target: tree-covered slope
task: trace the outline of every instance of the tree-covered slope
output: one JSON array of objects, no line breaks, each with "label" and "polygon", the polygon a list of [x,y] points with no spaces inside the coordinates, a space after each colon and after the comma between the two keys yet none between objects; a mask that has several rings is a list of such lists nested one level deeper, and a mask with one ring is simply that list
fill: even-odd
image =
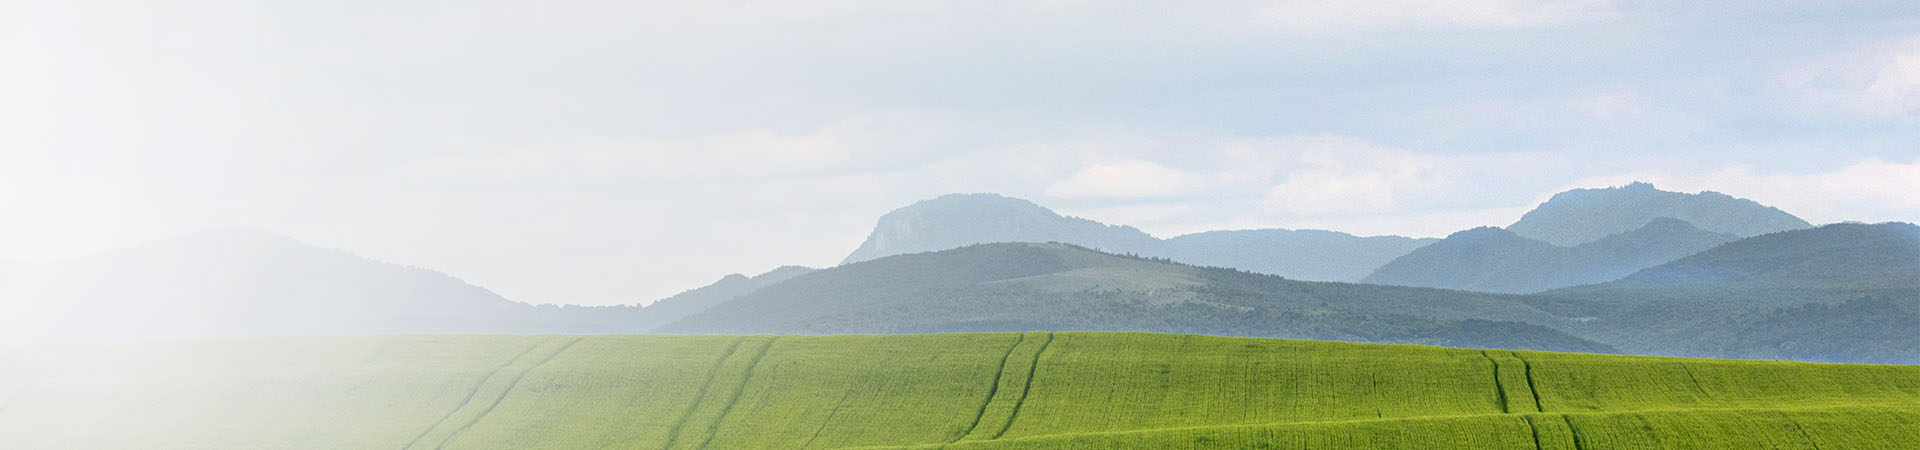
[{"label": "tree-covered slope", "polygon": [[1564,317],[1589,317],[1567,328],[1577,334],[1617,345],[1628,352],[1825,361],[1858,361],[1920,363],[1920,227],[1903,223],[1841,224],[1770,234],[1737,241],[1634,274],[1616,282],[1558,290],[1531,296],[1530,303]]},{"label": "tree-covered slope", "polygon": [[712,284],[683,292],[667,298],[658,300],[645,306],[637,316],[638,322],[632,324],[637,330],[649,330],[681,319],[709,308],[814,270],[810,268],[795,266],[784,266],[762,274],[750,277],[740,274],[730,274]]},{"label": "tree-covered slope", "polygon": [[1530,293],[1572,286],[1607,282],[1738,239],[1732,235],[1701,230],[1677,219],[1658,218],[1637,229],[1571,247],[1562,247],[1527,238],[1507,230],[1488,227],[1459,232],[1440,242],[1418,249],[1383,266],[1364,279],[1364,283],[1455,289],[1504,293]]},{"label": "tree-covered slope", "polygon": [[127,345],[0,348],[0,441],[11,448],[114,449],[571,449],[634,448],[692,449],[979,448],[1007,449],[1162,448],[1225,449],[1545,449],[1659,448],[1920,449],[1920,367],[1681,359],[1133,333],[1033,332],[886,336],[407,336],[279,338]]},{"label": "tree-covered slope", "polygon": [[1534,309],[1517,297],[1443,290],[1299,281],[1227,269],[1195,267],[1162,260],[1113,255],[1069,244],[983,244],[945,251],[895,256],[813,272],[719,305],[659,330],[680,333],[808,333],[813,334],[1052,330],[1141,331],[1435,344],[1474,347],[1605,351],[1609,348],[1544,327],[1560,319]]},{"label": "tree-covered slope", "polygon": [[1705,230],[1745,237],[1811,227],[1807,222],[1773,207],[1711,191],[1694,194],[1662,191],[1647,183],[1633,183],[1626,186],[1600,189],[1577,189],[1557,194],[1506,228],[1522,236],[1561,246],[1574,246],[1640,228],[1656,218],[1667,217],[1679,219]]}]

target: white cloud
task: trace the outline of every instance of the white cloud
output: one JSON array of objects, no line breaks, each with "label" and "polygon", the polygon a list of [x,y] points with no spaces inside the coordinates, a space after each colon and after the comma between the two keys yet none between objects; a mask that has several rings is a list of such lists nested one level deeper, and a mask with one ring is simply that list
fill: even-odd
[{"label": "white cloud", "polygon": [[1068,179],[1049,185],[1044,192],[1046,196],[1071,199],[1088,198],[1144,198],[1180,195],[1192,192],[1203,184],[1203,179],[1199,176],[1152,162],[1132,159],[1123,160],[1093,165],[1078,170]]},{"label": "white cloud", "polygon": [[1920,115],[1920,37],[1909,37],[1874,44],[1821,58],[1784,71],[1775,77],[1775,84],[1800,102],[1830,110],[1836,110],[1856,114],[1884,116],[1907,116]]}]

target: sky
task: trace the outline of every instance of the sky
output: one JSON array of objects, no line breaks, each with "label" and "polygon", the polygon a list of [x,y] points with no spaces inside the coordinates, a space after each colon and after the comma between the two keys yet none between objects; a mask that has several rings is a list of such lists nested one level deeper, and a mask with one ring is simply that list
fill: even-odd
[{"label": "sky", "polygon": [[830,266],[857,247],[881,214],[921,199],[957,192],[993,192],[1025,198],[1070,215],[1135,226],[1160,237],[1213,229],[1318,228],[1368,234],[1439,236],[1473,226],[1506,225],[1556,191],[1648,181],[1666,190],[1724,192],[1778,207],[1812,221],[1920,221],[1920,3],[1909,1],[1676,2],[1464,0],[1455,2],[1303,0],[1210,2],[881,0],[640,2],[558,1],[0,1],[0,261],[44,262],[77,257],[207,228],[257,227],[376,259],[438,270],[529,303],[613,304],[647,302],[739,272],[752,274],[783,265]]}]

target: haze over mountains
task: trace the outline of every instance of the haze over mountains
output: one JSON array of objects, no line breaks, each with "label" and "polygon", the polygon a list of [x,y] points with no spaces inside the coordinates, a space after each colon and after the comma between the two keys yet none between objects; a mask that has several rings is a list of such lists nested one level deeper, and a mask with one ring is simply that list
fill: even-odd
[{"label": "haze over mountains", "polygon": [[[1553,197],[1555,214],[1528,214],[1536,224],[1573,210],[1600,214],[1595,223],[1638,223],[1638,227],[1566,247],[1498,228],[1470,229],[1436,241],[1306,230],[1256,230],[1201,233],[1161,240],[1132,228],[1061,216],[1030,202],[993,195],[954,195],[917,203],[885,216],[866,243],[841,266],[818,270],[787,266],[755,277],[737,274],[646,306],[538,306],[516,302],[438,272],[379,262],[257,230],[216,230],[78,260],[0,272],[4,337],[166,338],[344,333],[545,332],[574,333],[888,333],[948,331],[1089,330],[1144,331],[1433,344],[1454,346],[1867,362],[1920,362],[1920,228],[1909,224],[1842,224],[1746,237],[1702,228],[1683,218],[1581,205],[1586,199],[1630,209],[1637,205],[1698,204],[1721,215],[1680,214],[1710,223],[1778,221],[1778,211],[1719,195],[1668,193],[1637,185]],[[1314,277],[1365,279],[1368,284],[1310,282]],[[999,239],[1014,243],[963,244]]]},{"label": "haze over mountains", "polygon": [[1028,201],[991,194],[953,194],[915,203],[882,216],[865,242],[844,260],[843,264],[870,260],[886,256],[951,249],[975,244],[1009,242],[1060,242],[1116,253],[1163,257],[1190,264],[1227,267],[1303,280],[1322,281],[1357,281],[1382,264],[1433,241],[1396,236],[1361,237],[1333,231],[1272,229],[1209,231],[1161,240],[1130,226],[1109,225],[1085,219],[1064,216]]},{"label": "haze over mountains", "polygon": [[818,334],[1054,330],[1118,330],[1414,343],[1476,347],[1547,349],[1593,352],[1610,348],[1522,321],[1547,322],[1555,320],[1512,297],[1439,290],[1300,281],[1227,269],[1195,267],[1166,261],[1114,255],[1065,244],[1001,243],[889,257],[816,272],[712,308],[665,327],[661,331],[699,333],[797,333]]},{"label": "haze over mountains", "polygon": [[1556,245],[1571,247],[1641,228],[1657,218],[1675,218],[1704,230],[1746,237],[1781,231],[1809,228],[1811,224],[1776,208],[1712,191],[1690,194],[1659,190],[1649,183],[1637,182],[1621,187],[1593,189],[1577,189],[1557,194],[1506,228],[1521,236]]},{"label": "haze over mountains", "polygon": [[1486,227],[1459,232],[1437,243],[1418,249],[1379,268],[1360,282],[1374,284],[1445,288],[1498,293],[1530,293],[1571,286],[1612,281],[1641,270],[1739,239],[1733,235],[1701,230],[1680,219],[1658,217],[1641,228],[1571,247],[1563,247],[1524,237],[1505,229]]},{"label": "haze over mountains", "polygon": [[438,272],[375,261],[337,250],[324,249],[261,230],[237,228],[201,232],[80,259],[31,267],[0,287],[0,295],[15,301],[0,302],[0,333],[11,338],[53,334],[68,339],[176,338],[361,333],[402,333],[614,331],[621,328],[601,326],[631,321],[621,307],[537,306],[510,301],[490,291]]}]

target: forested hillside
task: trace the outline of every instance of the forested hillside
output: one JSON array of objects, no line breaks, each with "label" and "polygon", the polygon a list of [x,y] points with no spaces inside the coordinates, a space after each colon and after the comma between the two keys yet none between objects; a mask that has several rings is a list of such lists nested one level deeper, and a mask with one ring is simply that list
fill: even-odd
[{"label": "forested hillside", "polygon": [[1531,293],[1566,287],[1614,281],[1643,269],[1669,262],[1738,239],[1732,235],[1701,230],[1677,219],[1658,218],[1637,229],[1571,247],[1562,247],[1527,238],[1507,230],[1489,227],[1459,232],[1437,243],[1418,249],[1383,266],[1364,279],[1363,283],[1442,288],[1504,293]]},{"label": "forested hillside", "polygon": [[897,256],[815,272],[717,306],[659,330],[680,333],[885,333],[971,331],[1075,330],[1141,331],[1435,344],[1475,347],[1605,351],[1609,348],[1541,326],[1561,320],[1530,307],[1519,297],[1442,290],[1299,281],[1227,269],[1194,267],[1161,260],[1114,255],[1063,244],[986,244],[945,251]]}]

